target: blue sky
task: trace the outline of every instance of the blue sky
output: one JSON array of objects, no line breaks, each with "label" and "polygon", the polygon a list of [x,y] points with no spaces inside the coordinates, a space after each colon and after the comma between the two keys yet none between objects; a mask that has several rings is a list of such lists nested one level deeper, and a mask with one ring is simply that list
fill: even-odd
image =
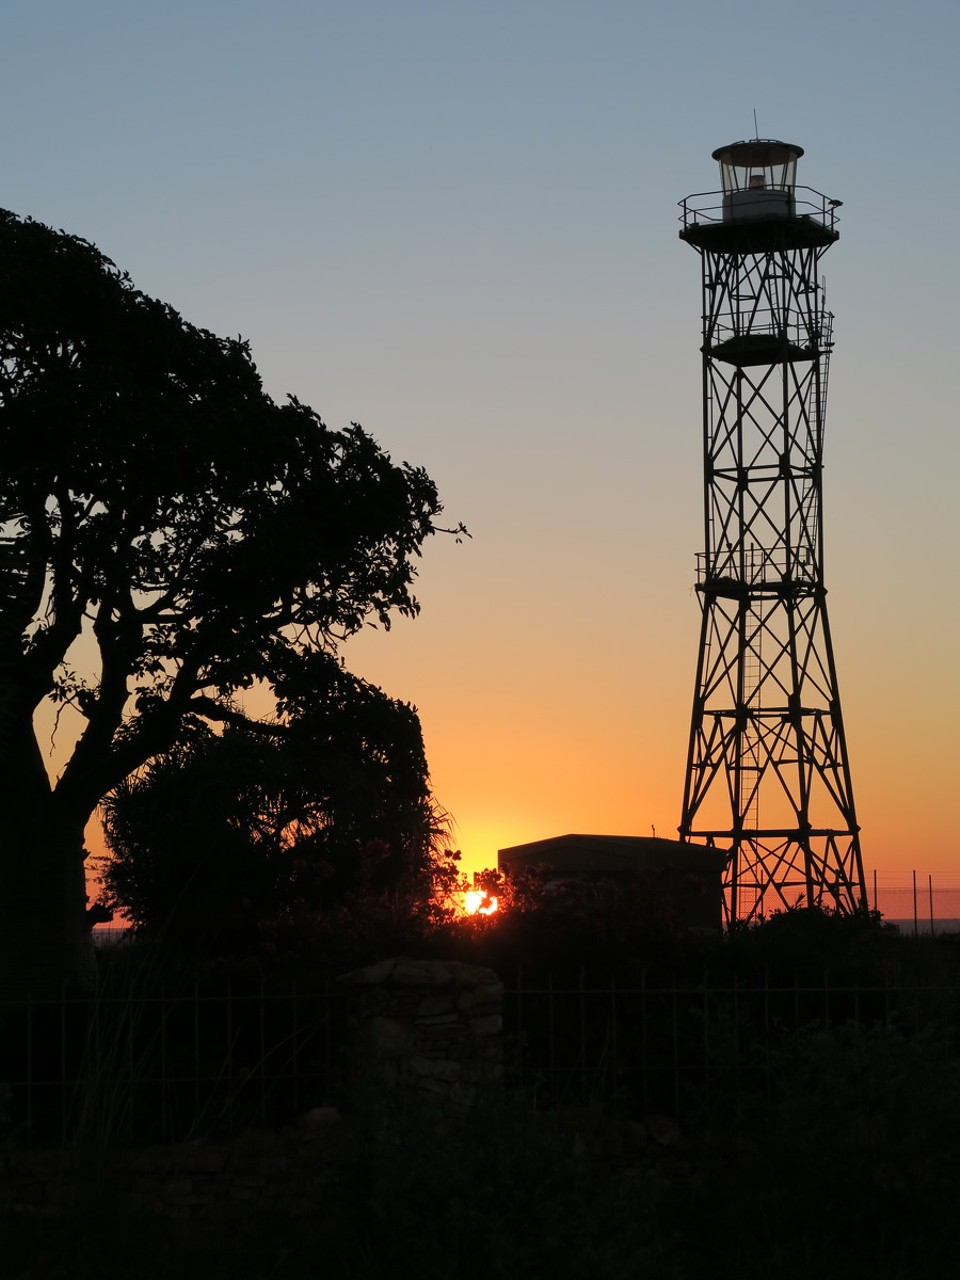
[{"label": "blue sky", "polygon": [[6,2],[0,58],[0,94],[5,122],[2,205],[86,237],[196,324],[248,337],[269,391],[306,399],[334,426],[360,420],[395,456],[423,464],[439,483],[451,519],[470,526],[472,543],[436,542],[422,562],[422,618],[350,645],[350,663],[421,709],[436,786],[474,863],[491,862],[499,845],[574,829],[670,832],[677,824],[698,625],[692,575],[701,511],[698,262],[676,236],[677,200],[718,186],[712,149],[758,131],[805,147],[798,180],[843,200],[840,242],[824,260],[837,344],[831,375],[826,474],[827,583],[867,865],[942,869],[958,863],[955,784],[958,445],[954,347],[960,270],[952,221],[960,204],[956,143],[960,9],[950,4],[787,3],[459,2],[262,3]]}]

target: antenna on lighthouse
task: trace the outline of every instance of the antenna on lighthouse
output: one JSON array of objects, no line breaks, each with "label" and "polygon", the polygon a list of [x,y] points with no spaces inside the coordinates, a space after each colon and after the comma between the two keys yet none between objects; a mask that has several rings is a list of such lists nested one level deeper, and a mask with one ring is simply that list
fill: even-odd
[{"label": "antenna on lighthouse", "polygon": [[724,885],[727,921],[749,920],[799,904],[853,912],[866,903],[866,889],[823,577],[822,465],[828,367],[832,345],[832,316],[826,309],[819,259],[837,239],[837,202],[795,183],[800,146],[760,137],[717,148],[722,191],[683,200],[680,237],[700,253],[706,311],[703,322],[704,550],[697,556],[701,627],[680,829],[680,841],[705,843],[727,851]]}]

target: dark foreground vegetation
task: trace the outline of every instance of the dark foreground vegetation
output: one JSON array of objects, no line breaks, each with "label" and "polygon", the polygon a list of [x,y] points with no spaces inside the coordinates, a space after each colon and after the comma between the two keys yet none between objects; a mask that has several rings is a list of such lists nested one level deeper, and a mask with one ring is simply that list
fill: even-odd
[{"label": "dark foreground vegetation", "polygon": [[[342,1101],[336,1176],[317,1212],[291,1218],[288,1204],[211,1220],[164,1221],[116,1213],[110,1202],[116,1188],[97,1165],[98,1127],[112,1123],[108,1105],[68,1139],[91,1152],[85,1192],[55,1215],[3,1219],[3,1278],[144,1280],[347,1277],[664,1277],[917,1277],[950,1273],[956,1256],[960,1198],[956,1153],[960,1150],[960,938],[902,938],[873,915],[847,919],[806,911],[790,912],[721,939],[674,935],[647,902],[649,933],[625,934],[611,905],[622,893],[592,888],[554,900],[537,915],[520,904],[513,919],[466,922],[420,936],[420,947],[494,965],[506,980],[506,1083],[502,1099],[479,1107],[459,1126],[439,1126],[407,1110],[395,1119],[384,1142]],[[299,974],[290,972],[290,956],[211,960],[193,978],[213,993],[218,981],[271,987],[296,976],[309,988],[316,958],[307,948]],[[147,969],[133,947],[107,959],[104,987]],[[670,1059],[680,1065],[664,1090],[649,1084]],[[553,996],[550,1016],[536,1017],[535,991]],[[348,1089],[335,1064],[324,1090]],[[19,1141],[8,1101],[6,1145]],[[355,940],[354,960],[363,961],[370,938]],[[170,968],[162,981],[183,985],[185,976]],[[594,915],[606,893],[607,924]],[[234,1125],[253,1123],[239,1110]],[[528,977],[515,970],[522,953]]]},{"label": "dark foreground vegetation", "polygon": [[478,1116],[456,1137],[438,1138],[413,1126],[393,1155],[360,1166],[337,1187],[323,1213],[291,1222],[282,1212],[209,1224],[116,1218],[106,1206],[79,1209],[63,1218],[5,1224],[4,1276],[53,1280],[90,1277],[219,1280],[413,1275],[428,1280],[456,1277],[621,1277],[629,1275],[672,1278],[853,1276],[907,1279],[952,1274],[960,1197],[955,1169],[960,1107],[955,1066],[899,1037],[882,1043],[868,1035],[847,1034],[829,1043],[811,1032],[784,1070],[774,1101],[740,1124],[735,1141],[712,1142],[710,1135],[687,1136],[674,1146],[614,1153],[591,1140],[603,1130],[599,1120],[581,1144],[559,1118],[516,1105]]}]

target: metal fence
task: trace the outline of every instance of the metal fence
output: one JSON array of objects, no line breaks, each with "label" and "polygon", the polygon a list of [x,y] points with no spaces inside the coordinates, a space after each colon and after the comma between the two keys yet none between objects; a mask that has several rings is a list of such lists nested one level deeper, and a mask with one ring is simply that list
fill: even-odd
[{"label": "metal fence", "polygon": [[255,989],[101,996],[90,999],[34,999],[0,1009],[0,1135],[14,1142],[63,1144],[93,1137],[119,1144],[180,1141],[231,1133],[250,1126],[278,1127],[337,1093],[335,1038],[341,995],[334,989],[306,992],[293,987],[283,992]]},{"label": "metal fence", "polygon": [[655,1112],[697,1124],[721,1108],[734,1113],[742,1104],[761,1104],[776,1088],[779,1073],[804,1038],[857,1029],[875,1035],[914,1036],[934,1027],[939,1047],[954,1051],[960,1026],[960,989],[951,982],[940,985],[837,985],[826,975],[815,981],[679,985],[675,983],[626,986],[583,979],[574,985],[517,985],[507,991],[508,1054],[512,1054],[512,1076],[539,1104],[554,1107],[599,1107],[643,1115]]},{"label": "metal fence", "polygon": [[[133,1145],[225,1137],[251,1127],[280,1128],[316,1105],[342,1105],[351,1087],[342,1058],[345,1007],[343,993],[329,985],[319,992],[234,990],[79,1000],[39,1000],[0,1010],[0,1139],[19,1145]],[[519,976],[507,982],[504,999],[504,1058],[506,1087],[532,1108],[590,1108],[630,1115],[662,1114],[693,1128],[718,1115],[733,1116],[741,1107],[761,1105],[776,1091],[779,1074],[805,1036],[855,1027],[895,1037],[935,1027],[939,1052],[955,1053],[960,1020],[960,994],[956,985],[836,985],[829,977],[757,982],[649,982],[642,976],[630,984],[584,974],[572,982]]]},{"label": "metal fence", "polygon": [[886,920],[897,924],[901,931],[916,935],[933,933],[960,932],[960,874],[939,873],[935,876],[929,873],[879,872],[875,870],[867,874],[867,895],[870,909],[879,910]]}]

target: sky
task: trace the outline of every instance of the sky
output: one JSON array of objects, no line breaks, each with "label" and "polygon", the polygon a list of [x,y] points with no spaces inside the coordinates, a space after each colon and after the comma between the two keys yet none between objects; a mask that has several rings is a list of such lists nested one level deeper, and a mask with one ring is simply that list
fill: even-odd
[{"label": "sky", "polygon": [[395,458],[424,466],[438,484],[450,523],[466,523],[472,539],[432,538],[419,569],[420,618],[348,642],[348,666],[419,708],[436,796],[451,815],[468,870],[495,864],[498,847],[570,832],[674,836],[679,819],[699,625],[694,558],[702,543],[699,259],[677,236],[678,200],[719,186],[714,148],[758,133],[804,146],[797,180],[842,201],[839,242],[823,260],[837,343],[831,365],[825,472],[825,580],[866,866],[886,873],[960,871],[956,792],[958,556],[956,343],[959,77],[960,6],[944,2],[714,0],[349,0],[164,0],[4,0],[0,79],[4,135],[0,205],[86,238],[196,325],[249,339],[268,392],[308,401],[333,428],[360,421]]}]

